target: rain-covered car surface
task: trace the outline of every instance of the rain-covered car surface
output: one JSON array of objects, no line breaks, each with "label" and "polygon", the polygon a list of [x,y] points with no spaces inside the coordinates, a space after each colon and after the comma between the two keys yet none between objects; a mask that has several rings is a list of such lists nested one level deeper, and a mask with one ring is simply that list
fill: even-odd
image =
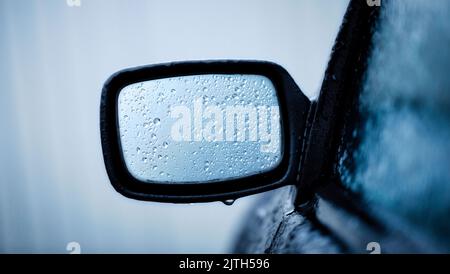
[{"label": "rain-covered car surface", "polygon": [[350,153],[356,168],[349,171],[343,170],[342,174],[344,183],[353,190],[362,194],[370,202],[402,218],[407,222],[450,246],[450,175],[449,165],[450,157],[450,78],[448,74],[450,69],[450,26],[447,21],[450,16],[450,2],[445,0],[432,1],[408,0],[408,1],[388,1],[381,14],[381,20],[374,37],[374,46],[372,55],[369,60],[368,69],[360,101],[360,111],[366,120],[361,129],[355,129],[355,137],[361,139],[359,147]]},{"label": "rain-covered car surface", "polygon": [[[397,224],[401,223],[402,234],[409,234],[421,247],[420,251],[441,252],[450,246],[450,172],[448,165],[450,158],[450,80],[448,73],[450,66],[450,26],[447,21],[450,16],[450,1],[434,1],[383,1],[378,23],[375,28],[372,47],[357,106],[353,120],[350,138],[344,138],[339,151],[339,159],[337,163],[341,184],[363,200],[371,214],[382,220],[387,216],[393,217]],[[294,211],[288,206],[293,203],[287,188],[276,193],[269,194],[259,202],[236,246],[236,252],[297,253],[331,253],[348,251],[341,239],[353,237],[345,234],[352,233],[350,227],[356,223],[347,222],[349,231],[342,231],[344,237],[336,239],[327,226],[315,221],[315,217],[305,218],[301,212]],[[391,242],[392,249],[404,252],[418,252],[399,240]],[[364,248],[356,252],[367,252]],[[368,240],[378,241],[376,237]]]}]

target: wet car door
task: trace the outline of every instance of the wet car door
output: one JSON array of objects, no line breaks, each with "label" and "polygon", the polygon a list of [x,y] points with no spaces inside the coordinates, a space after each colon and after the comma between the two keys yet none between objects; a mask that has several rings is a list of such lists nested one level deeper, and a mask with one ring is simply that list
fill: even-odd
[{"label": "wet car door", "polygon": [[334,128],[328,137],[334,138],[324,162],[320,153],[306,159],[325,164],[318,166],[320,176],[312,178],[310,185],[283,189],[260,200],[250,215],[251,219],[236,245],[236,252],[297,253],[402,253],[447,252],[449,244],[449,226],[448,217],[450,206],[449,186],[450,176],[447,166],[450,154],[448,109],[450,84],[446,75],[450,65],[450,58],[448,52],[450,30],[444,22],[450,13],[450,4],[446,1],[427,2],[418,1],[383,1],[380,8],[365,12],[353,0],[336,42],[317,107],[328,110],[325,116],[313,118],[333,118]]}]

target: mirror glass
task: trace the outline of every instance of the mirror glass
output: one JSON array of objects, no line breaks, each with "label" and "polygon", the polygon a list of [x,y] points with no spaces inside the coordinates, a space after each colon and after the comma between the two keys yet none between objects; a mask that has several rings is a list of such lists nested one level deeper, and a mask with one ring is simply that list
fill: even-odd
[{"label": "mirror glass", "polygon": [[137,83],[127,86],[120,91],[118,98],[118,127],[123,158],[131,175],[143,182],[198,183],[225,180],[244,177],[268,171],[277,167],[282,157],[282,135],[279,105],[274,85],[267,77],[259,75],[225,74],[208,74],[206,75],[183,76],[153,80]]}]

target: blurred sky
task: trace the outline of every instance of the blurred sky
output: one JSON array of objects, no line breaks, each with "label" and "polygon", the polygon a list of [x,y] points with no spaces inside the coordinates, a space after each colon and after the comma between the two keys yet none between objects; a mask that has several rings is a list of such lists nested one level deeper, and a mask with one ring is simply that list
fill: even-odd
[{"label": "blurred sky", "polygon": [[1,0],[0,5],[0,201],[0,252],[44,252],[65,253],[67,243],[73,241],[79,242],[84,253],[144,252],[148,253],[195,252],[199,253],[228,251],[245,213],[257,196],[240,199],[231,207],[218,203],[195,205],[178,205],[142,202],[128,199],[116,193],[110,184],[104,167],[100,143],[99,124],[99,102],[102,85],[111,74],[126,67],[179,60],[206,59],[255,59],[273,61],[285,67],[310,98],[317,94],[332,46],[349,0],[290,0],[278,1],[244,0],[208,1],[81,0],[81,7],[69,7],[65,0]]}]

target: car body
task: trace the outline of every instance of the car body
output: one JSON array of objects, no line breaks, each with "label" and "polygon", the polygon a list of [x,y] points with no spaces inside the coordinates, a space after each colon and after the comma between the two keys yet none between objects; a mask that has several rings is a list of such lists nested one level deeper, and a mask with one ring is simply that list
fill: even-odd
[{"label": "car body", "polygon": [[447,253],[449,245],[448,220],[450,195],[448,191],[449,175],[447,164],[449,159],[448,122],[449,85],[446,74],[450,66],[448,51],[450,33],[449,28],[442,25],[449,12],[449,4],[444,1],[429,3],[422,1],[382,1],[381,7],[366,8],[364,1],[351,1],[333,50],[313,119],[327,125],[316,130],[330,129],[322,133],[323,138],[311,140],[312,146],[306,150],[305,163],[314,165],[307,184],[289,187],[269,194],[260,200],[249,213],[240,236],[236,241],[235,252],[242,253]]},{"label": "car body", "polygon": [[[334,46],[318,99],[309,101],[284,68],[274,63],[257,61],[223,60],[168,63],[121,70],[110,77],[103,87],[100,114],[103,154],[110,181],[117,191],[127,197],[147,201],[182,203],[221,201],[229,205],[241,197],[283,187],[283,191],[262,200],[251,213],[234,251],[247,253],[402,253],[445,252],[450,242],[447,217],[450,209],[449,174],[445,164],[449,159],[449,97],[447,93],[450,87],[446,73],[450,65],[447,51],[450,33],[443,23],[450,12],[450,4],[443,2],[431,4],[418,0],[406,2],[392,1],[379,2],[354,0],[350,2]],[[200,125],[192,131],[191,110],[186,101],[195,101],[193,111],[198,112],[202,106],[217,108],[213,116],[196,116],[193,123]],[[255,111],[267,107],[277,111],[271,114],[270,131],[274,139],[257,139],[256,134],[266,129],[267,115]],[[245,108],[241,114],[225,115],[226,108],[219,109],[219,105]],[[251,149],[255,143],[264,145],[275,144],[273,150]],[[149,130],[141,122],[155,116],[157,120]],[[224,140],[223,117],[228,117],[225,129],[232,133]],[[173,105],[179,105],[185,110],[173,116]],[[155,94],[167,94],[167,101],[157,99]],[[172,155],[165,162],[159,153]],[[151,159],[141,156],[142,146]],[[215,98],[206,102],[194,96]],[[164,172],[148,171],[153,165]],[[214,124],[204,131],[203,123]],[[208,164],[202,171],[200,161]],[[245,107],[258,106],[251,112]],[[170,119],[177,119],[172,127]],[[208,139],[212,131],[216,137]],[[185,139],[174,137],[185,134]]]}]

